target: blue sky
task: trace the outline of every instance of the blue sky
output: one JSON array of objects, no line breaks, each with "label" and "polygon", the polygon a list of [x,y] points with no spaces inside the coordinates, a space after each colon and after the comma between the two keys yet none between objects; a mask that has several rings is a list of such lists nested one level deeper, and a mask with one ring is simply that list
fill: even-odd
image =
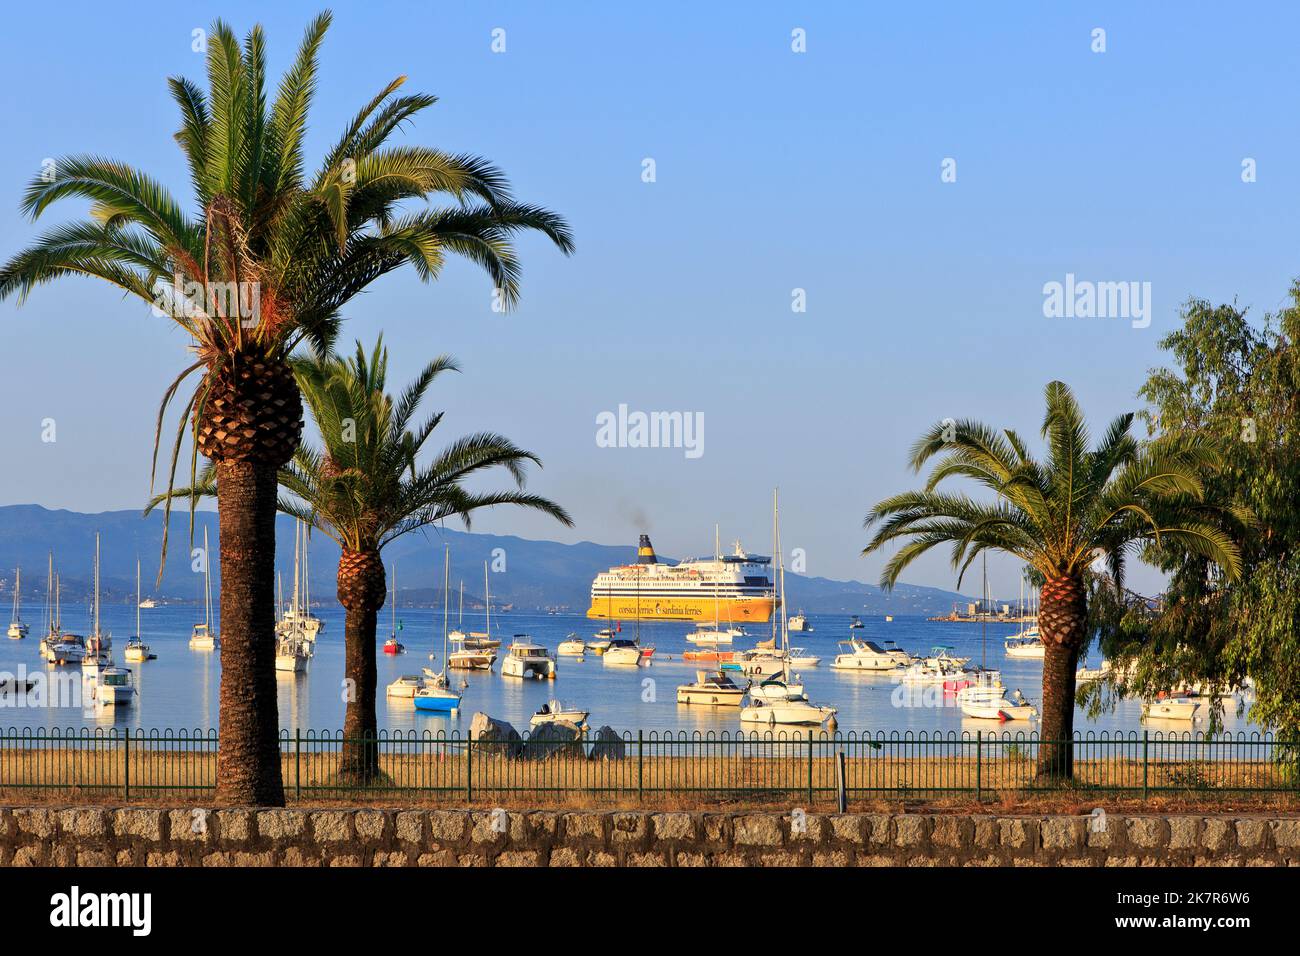
[{"label": "blue sky", "polygon": [[[529,486],[566,504],[578,522],[570,532],[532,515],[501,512],[476,519],[475,529],[631,545],[645,525],[665,555],[710,551],[715,522],[756,551],[769,548],[771,488],[782,487],[783,541],[806,552],[808,573],[875,581],[882,561],[860,558],[862,517],[875,500],[916,483],[904,465],[908,446],[936,419],[971,417],[1037,434],[1044,383],[1058,377],[1074,385],[1098,433],[1112,414],[1139,406],[1134,395],[1186,297],[1241,301],[1259,314],[1279,306],[1300,266],[1294,239],[1298,187],[1296,9],[1282,5],[976,4],[745,4],[406,4],[370,2],[335,5],[308,147],[317,158],[357,107],[397,73],[442,100],[406,133],[406,140],[486,155],[509,173],[519,197],[551,206],[571,219],[579,251],[568,260],[535,238],[523,242],[523,306],[508,316],[492,313],[489,282],[469,265],[452,264],[434,287],[403,274],[387,278],[349,306],[345,341],[386,333],[398,382],[441,351],[456,355],[465,371],[434,389],[447,435],[496,428],[545,459]],[[93,151],[138,164],[189,198],[165,76],[204,74],[190,32],[221,15],[240,33],[262,21],[276,73],[285,66],[317,4],[134,4],[128,16],[102,4],[18,5],[0,36],[0,99],[8,126],[0,159],[0,256],[80,210],[57,206],[35,228],[16,212],[22,189],[46,157]],[[139,506],[146,497],[155,404],[184,359],[184,340],[146,309],[89,280],[39,290],[24,308],[0,304],[0,434],[5,452],[0,501],[92,510]],[[1042,285],[1070,273],[1090,280],[1151,282],[1153,322],[1044,318]],[[704,414],[704,451],[596,447],[596,415],[628,407]],[[953,586],[947,555],[934,554],[905,577],[913,583]],[[1015,594],[1013,566],[992,562],[994,586]],[[792,29],[806,30],[807,53],[791,52]],[[940,182],[943,159],[956,159],[957,182]],[[57,442],[41,442],[42,419],[56,419]],[[806,289],[807,312],[791,312],[794,288]],[[1244,158],[1256,160],[1258,181],[1241,182]],[[1095,27],[1106,29],[1106,52],[1090,51]],[[506,53],[491,51],[493,29],[505,29]],[[641,181],[646,157],[656,161],[656,182]]]}]

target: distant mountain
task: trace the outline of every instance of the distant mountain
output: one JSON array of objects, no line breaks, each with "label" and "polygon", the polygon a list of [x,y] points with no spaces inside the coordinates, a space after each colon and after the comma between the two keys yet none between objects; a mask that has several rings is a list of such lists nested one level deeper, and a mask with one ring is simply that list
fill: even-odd
[{"label": "distant mountain", "polygon": [[[203,576],[192,568],[188,512],[172,514],[168,559],[161,582],[156,586],[163,526],[160,512],[145,518],[133,510],[88,514],[29,505],[0,506],[0,586],[9,601],[15,565],[23,568],[24,602],[44,601],[48,552],[52,549],[68,602],[82,600],[90,592],[95,531],[101,532],[102,600],[120,602],[134,599],[136,558],[142,562],[144,595],[175,601],[200,600]],[[501,570],[492,574],[490,583],[493,605],[512,604],[519,610],[559,607],[582,612],[588,605],[591,582],[597,572],[635,559],[632,544],[616,546],[584,542],[568,544],[446,529],[434,529],[397,540],[385,550],[391,585],[394,572],[404,605],[441,603],[442,543],[451,547],[453,603],[460,582],[464,580],[466,607],[482,607],[484,561]],[[901,584],[888,594],[871,584],[787,574],[788,606],[813,613],[902,614],[941,614],[972,599],[941,589]],[[333,601],[339,547],[318,532],[312,537],[310,565],[312,600]],[[288,585],[293,569],[293,524],[282,516],[277,525],[277,563]],[[202,511],[195,516],[195,547],[201,547],[205,525],[214,552],[219,552],[216,513]],[[219,564],[213,560],[214,591],[219,580]]]}]

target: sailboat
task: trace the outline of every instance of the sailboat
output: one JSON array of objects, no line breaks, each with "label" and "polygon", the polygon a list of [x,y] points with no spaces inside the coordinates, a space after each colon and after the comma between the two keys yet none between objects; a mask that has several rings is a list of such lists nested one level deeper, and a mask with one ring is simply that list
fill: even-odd
[{"label": "sailboat", "polygon": [[472,632],[467,636],[462,637],[461,643],[465,649],[480,651],[494,651],[501,647],[501,640],[492,636],[490,624],[491,614],[491,603],[487,562],[484,562],[484,596],[486,619],[484,632]]},{"label": "sailboat", "polygon": [[40,651],[43,658],[52,664],[61,665],[79,662],[84,654],[83,639],[78,635],[66,633],[62,630],[61,615],[61,577],[52,571],[52,551],[50,557],[52,600],[53,604],[48,632],[40,643]]},{"label": "sailboat", "polygon": [[189,643],[190,648],[196,650],[216,650],[219,641],[219,637],[213,626],[212,601],[211,594],[211,553],[209,549],[208,533],[205,525],[204,534],[204,574],[205,618],[203,623],[194,625]]},{"label": "sailboat", "polygon": [[294,636],[304,642],[313,643],[324,628],[324,622],[311,613],[309,565],[309,529],[305,522],[300,520],[295,523],[294,575],[291,606],[284,610],[276,626],[276,633],[283,636]]},{"label": "sailboat", "polygon": [[467,636],[463,630],[464,585],[463,578],[459,583],[459,594],[458,617],[457,627],[450,632],[449,637],[452,642],[463,641]]},{"label": "sailboat", "polygon": [[140,610],[146,605],[140,600],[140,585],[141,575],[139,558],[137,560],[137,623],[136,634],[127,640],[123,653],[124,660],[131,662],[141,662],[156,658],[156,654],[152,654],[149,647],[142,642]]},{"label": "sailboat", "polygon": [[16,568],[13,608],[11,620],[7,633],[8,638],[16,640],[26,638],[29,632],[29,626],[21,620],[20,606],[21,598],[21,568]]},{"label": "sailboat", "polygon": [[100,601],[100,536],[97,531],[95,539],[93,614],[91,632],[84,641],[83,668],[97,668],[110,663],[111,637],[101,629]]},{"label": "sailboat", "polygon": [[384,643],[382,649],[384,654],[395,655],[405,652],[404,646],[399,642],[397,636],[401,626],[397,619],[397,583],[395,564],[393,570],[392,631],[390,637]]},{"label": "sailboat", "polygon": [[792,725],[819,726],[836,714],[835,707],[814,705],[808,699],[801,684],[791,680],[789,665],[789,634],[786,608],[784,563],[779,528],[779,509],[777,492],[774,491],[774,549],[777,555],[780,593],[780,606],[781,674],[749,688],[749,704],[741,708],[740,717],[741,723],[758,723],[770,725]]},{"label": "sailboat", "polygon": [[[957,681],[961,686],[957,689],[956,700],[964,716],[979,719],[992,719],[1002,721],[1032,719],[1036,714],[1035,708],[1023,699],[1018,690],[1014,695],[1014,699],[1008,699],[999,671],[986,669],[987,646],[987,616],[984,618],[981,633],[981,668],[973,683],[968,680]],[[983,606],[987,609],[990,605],[990,597],[987,575],[987,557],[984,556]]]},{"label": "sailboat", "polygon": [[[700,647],[730,646],[736,636],[743,636],[743,628],[739,629],[732,627],[721,629],[719,618],[719,594],[716,580],[714,586],[715,612],[712,624],[701,624],[685,638],[687,642]],[[719,528],[715,524],[715,547],[714,562],[721,562]]]},{"label": "sailboat", "polygon": [[[442,671],[430,674],[421,687],[416,690],[414,696],[414,705],[417,710],[454,714],[460,707],[461,694],[451,689],[446,667]],[[449,548],[444,548],[444,641],[443,658],[447,660],[449,637]]]}]

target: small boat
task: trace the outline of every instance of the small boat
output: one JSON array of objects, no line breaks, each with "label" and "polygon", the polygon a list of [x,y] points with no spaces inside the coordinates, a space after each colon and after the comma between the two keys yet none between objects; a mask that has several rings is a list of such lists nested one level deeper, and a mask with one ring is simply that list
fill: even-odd
[{"label": "small boat", "polygon": [[208,535],[206,525],[204,530],[205,580],[205,619],[203,623],[194,625],[189,642],[189,647],[194,650],[215,650],[219,642],[219,636],[213,625],[212,616],[211,579],[210,571],[211,563],[211,553],[208,547]]},{"label": "small boat", "polygon": [[885,622],[892,622],[894,619],[892,615],[886,615],[884,618]]},{"label": "small boat", "polygon": [[716,706],[740,706],[749,685],[741,686],[732,681],[728,675],[722,672],[701,670],[696,672],[696,680],[691,683],[680,685],[677,690],[677,700],[678,704]]},{"label": "small boat", "polygon": [[393,636],[385,640],[382,649],[383,653],[390,655],[397,655],[405,652],[405,646],[398,641],[397,636]]},{"label": "small boat", "polygon": [[1110,661],[1104,660],[1099,668],[1092,669],[1085,667],[1081,667],[1076,670],[1076,683],[1087,683],[1105,679],[1110,674]]},{"label": "small boat", "polygon": [[496,650],[500,648],[501,644],[501,640],[492,638],[487,634],[483,632],[471,632],[468,636],[464,637],[463,642],[465,648],[473,650]]},{"label": "small boat", "polygon": [[[416,710],[455,714],[460,706],[462,695],[450,687],[450,683],[445,672],[432,673],[426,668],[427,678],[415,692],[413,698]],[[449,547],[444,547],[444,658],[449,659],[449,605],[448,596],[450,580],[450,554]]]},{"label": "small boat", "polygon": [[714,625],[702,625],[686,636],[686,641],[697,646],[712,647],[732,644],[735,636],[732,629],[721,629]]},{"label": "small boat", "polygon": [[93,595],[91,632],[83,641],[82,668],[97,669],[111,664],[111,651],[112,643],[111,636],[101,628],[100,605],[100,536],[96,532],[93,574]]},{"label": "small boat", "polygon": [[16,569],[12,618],[7,630],[7,638],[17,640],[27,638],[29,631],[29,626],[21,620],[20,606],[21,600],[21,568]]},{"label": "small boat", "polygon": [[975,682],[957,690],[957,703],[965,716],[980,719],[992,719],[1002,721],[1032,719],[1037,713],[1035,708],[1024,700],[1019,691],[1014,692],[1012,699],[1008,699],[999,674],[995,671],[981,672]]},{"label": "small boat", "polygon": [[95,696],[98,703],[107,706],[118,705],[116,706],[129,705],[134,699],[137,693],[132,680],[132,673],[129,669],[110,665],[102,668],[99,672],[95,690]]},{"label": "small boat", "polygon": [[703,650],[687,650],[682,653],[683,660],[705,662],[727,662],[736,660],[743,656],[742,652],[731,650],[707,649]]},{"label": "small boat", "polygon": [[156,659],[157,655],[151,652],[150,647],[142,642],[139,637],[131,637],[126,642],[123,653],[124,659],[129,662],[142,662]]},{"label": "small boat", "polygon": [[463,636],[458,640],[453,631],[449,636],[451,647],[447,654],[447,665],[449,669],[464,670],[490,670],[497,658],[496,650],[490,649],[470,649],[465,646],[466,642]]},{"label": "small boat", "polygon": [[140,584],[141,576],[140,561],[137,559],[137,624],[136,635],[127,639],[123,653],[124,659],[129,662],[143,662],[149,660],[156,659],[156,655],[150,652],[149,646],[144,644],[141,638],[140,609],[144,606],[140,599]]},{"label": "small boat", "polygon": [[416,692],[423,684],[422,678],[418,675],[401,675],[386,686],[386,696],[396,698],[413,698]]},{"label": "small boat", "polygon": [[558,700],[552,699],[530,717],[530,726],[535,728],[544,724],[557,723],[568,723],[584,729],[590,712],[573,706],[567,706]]},{"label": "small boat", "polygon": [[1005,652],[1007,657],[1013,659],[1032,659],[1041,660],[1045,658],[1045,646],[1037,632],[1037,628],[1032,628],[1033,633],[1024,632],[1004,641]]},{"label": "small boat", "polygon": [[277,672],[290,673],[303,673],[307,668],[307,663],[311,656],[309,642],[303,638],[298,636],[281,637],[277,642],[274,666]]},{"label": "small boat", "polygon": [[559,643],[557,647],[557,654],[561,656],[583,656],[586,649],[586,643],[575,634],[570,633],[565,641]]},{"label": "small boat", "polygon": [[821,658],[808,653],[802,648],[791,647],[790,652],[789,662],[792,667],[815,667],[819,665]]},{"label": "small boat", "polygon": [[902,664],[897,653],[883,648],[871,641],[851,637],[849,640],[839,642],[839,646],[844,650],[836,656],[831,665],[833,669],[884,672],[898,670]]},{"label": "small boat", "polygon": [[70,634],[61,634],[55,639],[47,638],[42,649],[43,655],[47,661],[56,665],[65,665],[81,663],[85,655],[84,639],[80,635]]},{"label": "small boat", "polygon": [[605,628],[596,632],[593,638],[585,642],[586,648],[599,656],[604,654],[610,646],[612,641],[618,637],[618,631],[610,628]]},{"label": "small boat", "polygon": [[751,693],[750,704],[742,708],[740,716],[741,723],[756,723],[770,725],[819,726],[837,713],[836,708],[827,706],[815,706],[805,699],[793,700],[777,700],[771,701],[754,698]]},{"label": "small boat", "polygon": [[931,648],[929,656],[923,659],[924,663],[933,668],[952,668],[961,669],[970,662],[970,657],[956,657],[950,654],[951,646],[938,645]]},{"label": "small boat", "polygon": [[768,678],[749,688],[749,692],[751,699],[770,701],[808,700],[803,686],[796,676],[793,680],[788,681],[781,677]]},{"label": "small boat", "polygon": [[151,598],[146,598],[137,602],[137,607],[140,609],[153,609],[158,606],[157,601]]},{"label": "small boat", "polygon": [[801,611],[790,617],[788,621],[788,630],[792,632],[811,632],[815,629],[809,624],[806,615]]},{"label": "small boat", "polygon": [[414,705],[417,710],[445,713],[455,713],[460,709],[461,695],[446,685],[431,681],[426,681],[421,687],[417,689],[413,697]]},{"label": "small boat", "polygon": [[619,666],[639,666],[644,659],[641,647],[634,640],[618,638],[612,641],[610,646],[603,655],[603,661],[606,665]]},{"label": "small boat", "polygon": [[1199,701],[1184,697],[1162,697],[1145,703],[1143,709],[1143,717],[1149,717],[1176,720],[1193,720],[1199,707]]},{"label": "small boat", "polygon": [[850,624],[849,625],[850,629],[861,629],[865,627],[858,615],[852,615]]},{"label": "small boat", "polygon": [[546,648],[532,642],[527,634],[516,634],[507,654],[502,660],[501,676],[523,678],[556,679],[556,663]]}]

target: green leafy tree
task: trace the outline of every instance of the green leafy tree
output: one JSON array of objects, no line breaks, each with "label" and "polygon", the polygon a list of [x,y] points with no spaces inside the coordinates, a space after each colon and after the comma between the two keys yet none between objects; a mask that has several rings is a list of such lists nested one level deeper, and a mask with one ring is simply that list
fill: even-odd
[{"label": "green leafy tree", "polygon": [[[1161,440],[1213,440],[1221,451],[1222,467],[1207,478],[1206,495],[1230,502],[1233,508],[1221,518],[1223,530],[1241,537],[1241,576],[1224,576],[1199,553],[1171,540],[1148,556],[1171,576],[1161,607],[1129,606],[1103,632],[1102,647],[1114,664],[1111,682],[1088,689],[1088,703],[1097,710],[1124,696],[1148,697],[1170,688],[1195,683],[1212,692],[1239,689],[1249,676],[1253,684],[1252,719],[1288,740],[1300,739],[1300,481],[1300,287],[1292,287],[1290,305],[1257,326],[1239,306],[1191,299],[1182,310],[1183,325],[1159,343],[1173,358],[1173,366],[1153,369],[1139,394],[1149,402],[1148,427]],[[1211,693],[1214,727],[1220,717],[1217,693]]]},{"label": "green leafy tree", "polygon": [[[1046,411],[1042,427],[1048,455],[1036,460],[1019,434],[973,421],[937,424],[912,448],[911,463],[916,472],[939,455],[924,487],[879,501],[865,520],[876,532],[862,554],[870,554],[893,542],[903,542],[882,571],[881,586],[890,589],[914,560],[939,544],[949,544],[959,581],[976,557],[991,549],[1013,555],[1043,576],[1038,624],[1045,645],[1038,775],[1044,778],[1072,777],[1072,746],[1076,669],[1080,653],[1090,641],[1089,578],[1091,567],[1101,561],[1115,587],[1121,587],[1129,552],[1148,541],[1178,542],[1188,550],[1220,564],[1229,575],[1238,573],[1238,549],[1229,535],[1205,519],[1203,474],[1219,463],[1213,447],[1196,439],[1143,446],[1131,435],[1133,413],[1118,416],[1093,448],[1083,416],[1069,387],[1053,381],[1045,389]],[[991,500],[938,490],[948,479],[966,479],[981,487]]]},{"label": "green leafy tree", "polygon": [[184,77],[168,80],[182,120],[175,137],[188,162],[195,209],[188,213],[159,181],[123,162],[87,155],[62,158],[29,185],[21,208],[35,220],[61,198],[90,200],[90,218],[57,227],[0,267],[0,298],[24,299],[38,286],[69,276],[92,276],[148,303],[180,328],[191,342],[192,360],[165,392],[158,415],[155,467],[168,406],[196,372],[198,385],[182,400],[167,474],[174,475],[187,431],[192,441],[191,475],[201,454],[214,463],[219,480],[221,676],[217,798],[227,803],[283,804],[274,677],[274,526],[277,472],[292,456],[301,436],[302,402],[287,359],[302,341],[324,350],[336,336],[345,304],[377,278],[408,265],[426,282],[437,278],[449,254],[464,257],[485,269],[506,308],[518,299],[519,265],[511,240],[522,230],[539,230],[567,254],[573,248],[568,228],[558,214],[512,200],[503,173],[484,159],[417,146],[388,146],[391,135],[436,101],[431,95],[398,95],[405,77],[396,78],[364,105],[311,173],[302,150],[317,79],[317,56],[331,18],[325,12],[310,23],[296,57],[271,98],[267,94],[264,31],[255,26],[241,44],[225,22],[214,23],[209,38],[206,92]]}]

